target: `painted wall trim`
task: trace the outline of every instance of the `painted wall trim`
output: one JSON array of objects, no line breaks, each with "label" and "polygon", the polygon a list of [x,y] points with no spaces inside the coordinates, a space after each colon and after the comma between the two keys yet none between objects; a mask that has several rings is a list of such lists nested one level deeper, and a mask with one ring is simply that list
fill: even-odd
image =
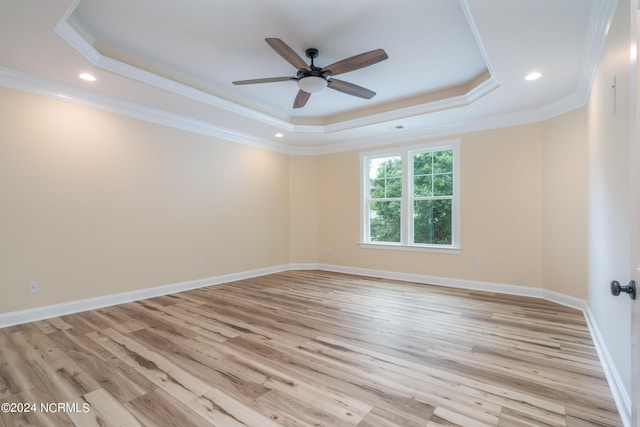
[{"label": "painted wall trim", "polygon": [[286,271],[290,269],[288,264],[262,268],[242,272],[226,274],[212,277],[188,281],[108,295],[30,309],[5,313],[0,313],[0,328],[41,320],[48,318],[66,315],[140,300],[210,286]]},{"label": "painted wall trim", "polygon": [[587,304],[584,311],[588,327],[606,377],[615,402],[622,420],[625,427],[632,427],[632,410],[630,397],[617,370],[596,322],[595,318]]},{"label": "painted wall trim", "polygon": [[186,116],[105,95],[95,93],[69,85],[55,82],[12,69],[0,66],[0,86],[24,92],[47,97],[136,119],[198,134],[209,136],[231,142],[254,146],[278,152],[288,153],[289,149],[284,144],[272,142],[265,139],[260,139],[250,135]]},{"label": "painted wall trim", "polygon": [[93,298],[0,314],[0,328],[124,303],[215,285],[292,270],[317,270],[404,281],[488,292],[531,297],[544,299],[582,311],[618,410],[625,426],[631,427],[631,404],[630,399],[600,332],[594,317],[585,300],[545,289],[515,285],[417,274],[317,263],[292,263],[221,275],[217,276]]},{"label": "painted wall trim", "polygon": [[[291,155],[305,155],[314,156],[409,142],[494,129],[538,122],[584,106],[574,95],[564,98],[547,108],[508,113],[474,120],[459,121],[419,128],[406,132],[399,133],[395,136],[382,135],[325,144],[318,144],[307,146],[280,143],[224,127],[214,123],[109,96],[96,93],[67,84],[53,81],[17,70],[0,66],[0,86],[76,104],[116,114],[216,138],[231,142],[254,146]],[[294,127],[293,132],[301,131]]]},{"label": "painted wall trim", "polygon": [[[86,38],[68,22],[79,1],[75,1],[55,27],[54,32],[95,67],[198,101],[291,132],[303,132],[324,134],[393,120],[419,114],[424,114],[468,105],[499,87],[499,82],[493,77],[486,53],[483,49],[483,58],[487,67],[485,81],[479,81],[475,78],[456,87],[465,92],[457,96],[447,97],[377,114],[367,114],[357,119],[336,121],[331,124],[315,125],[294,125],[290,120],[284,120],[273,115],[250,108],[195,88],[191,86],[140,68],[100,53]],[[472,14],[467,11],[467,20],[474,29]],[[476,30],[474,34],[479,47],[483,45]]]},{"label": "painted wall trim", "polygon": [[[540,288],[490,282],[417,274],[399,272],[346,266],[323,264],[319,264],[318,269],[328,271],[372,277],[382,278],[396,280],[464,289],[538,298],[549,299],[545,297],[545,291]],[[563,295],[564,298],[559,298],[558,301],[551,299],[551,301],[567,306],[581,310],[585,302],[579,299]],[[547,296],[554,296],[563,294],[554,293]]]}]

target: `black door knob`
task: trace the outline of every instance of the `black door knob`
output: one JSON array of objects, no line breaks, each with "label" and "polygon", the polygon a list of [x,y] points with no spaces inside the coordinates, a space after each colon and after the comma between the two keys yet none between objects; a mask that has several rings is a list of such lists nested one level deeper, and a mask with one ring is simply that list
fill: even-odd
[{"label": "black door knob", "polygon": [[636,297],[636,286],[635,281],[631,280],[627,286],[621,286],[618,281],[615,280],[610,283],[611,291],[612,295],[616,296],[620,295],[621,292],[629,294],[630,298],[635,301]]}]

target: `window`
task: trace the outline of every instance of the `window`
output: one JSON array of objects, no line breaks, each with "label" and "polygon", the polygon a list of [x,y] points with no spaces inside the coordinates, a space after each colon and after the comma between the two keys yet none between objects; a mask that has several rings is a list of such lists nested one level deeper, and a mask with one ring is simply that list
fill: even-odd
[{"label": "window", "polygon": [[457,251],[459,247],[459,180],[458,175],[459,141],[449,141],[445,143],[406,148],[389,151],[361,154],[362,176],[362,227],[361,245],[373,247],[393,247],[412,250]]}]

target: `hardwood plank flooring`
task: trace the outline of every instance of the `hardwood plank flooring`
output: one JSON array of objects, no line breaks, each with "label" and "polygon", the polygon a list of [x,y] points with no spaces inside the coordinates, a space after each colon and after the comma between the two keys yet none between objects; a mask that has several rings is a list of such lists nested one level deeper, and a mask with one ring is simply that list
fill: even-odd
[{"label": "hardwood plank flooring", "polygon": [[[358,426],[363,427],[420,426],[622,426],[582,313],[544,300],[315,271],[291,271],[0,329],[0,427],[25,425],[50,426]],[[18,410],[23,403],[32,404],[29,411]]]}]

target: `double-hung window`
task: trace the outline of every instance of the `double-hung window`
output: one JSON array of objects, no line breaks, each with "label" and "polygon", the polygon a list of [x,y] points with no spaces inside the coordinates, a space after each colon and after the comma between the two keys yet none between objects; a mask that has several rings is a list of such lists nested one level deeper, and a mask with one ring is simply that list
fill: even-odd
[{"label": "double-hung window", "polygon": [[361,245],[375,247],[393,247],[401,249],[443,251],[458,251],[460,246],[459,227],[459,141],[449,141],[441,143],[361,154],[362,188]]}]

